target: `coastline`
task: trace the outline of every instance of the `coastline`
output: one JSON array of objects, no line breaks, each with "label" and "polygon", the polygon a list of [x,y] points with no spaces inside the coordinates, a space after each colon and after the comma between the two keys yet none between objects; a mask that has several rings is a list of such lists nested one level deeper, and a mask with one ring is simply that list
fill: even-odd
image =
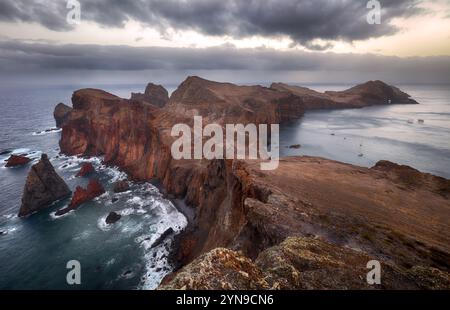
[{"label": "coastline", "polygon": [[[347,247],[402,264],[420,264],[431,265],[430,260],[436,260],[441,268],[446,269],[444,261],[448,251],[435,248],[436,234],[425,240],[403,236],[405,232],[398,233],[392,222],[386,222],[385,217],[398,217],[391,209],[404,204],[391,201],[383,202],[390,207],[379,211],[383,216],[377,220],[381,226],[371,230],[358,217],[372,219],[356,208],[351,214],[342,214],[334,218],[336,211],[327,210],[329,202],[310,197],[314,192],[326,197],[342,186],[341,181],[357,184],[363,178],[367,178],[364,187],[342,190],[342,198],[337,198],[335,202],[373,205],[374,210],[382,206],[368,196],[369,191],[397,199],[410,199],[412,190],[422,190],[424,197],[430,198],[424,204],[434,208],[431,201],[447,200],[438,192],[447,193],[445,182],[407,167],[385,164],[372,168],[365,168],[309,156],[281,158],[281,174],[297,173],[289,179],[279,179],[280,175],[254,171],[252,162],[232,160],[194,161],[175,161],[170,158],[170,139],[166,132],[172,124],[190,120],[190,109],[200,108],[200,113],[211,122],[216,120],[218,108],[201,104],[203,97],[185,98],[182,93],[195,89],[222,91],[223,84],[190,77],[176,92],[164,108],[154,107],[150,103],[123,99],[98,90],[79,90],[73,96],[73,107],[62,130],[60,145],[62,154],[81,154],[88,157],[102,155],[106,166],[116,166],[133,181],[150,183],[186,217],[188,225],[183,232],[175,236],[175,242],[169,255],[177,271],[164,278],[162,286],[170,283],[181,272],[218,247],[225,247],[231,250],[238,250],[250,260],[257,260],[260,255],[281,244],[286,238],[297,237],[308,238],[300,242],[313,243],[317,237],[337,246],[336,251]],[[267,115],[284,123],[288,119],[282,115],[296,111],[303,115],[300,98],[259,87],[242,87],[227,84],[239,91],[245,91],[251,100],[258,100],[268,92],[273,100],[264,103],[265,110],[255,111],[256,121],[267,121],[262,116]],[[418,242],[420,250],[432,253],[427,255],[414,252],[411,260],[401,258],[389,247],[380,253],[381,245],[375,242],[390,242],[395,239],[396,248],[411,252],[405,244]],[[322,184],[319,178],[312,185],[302,179],[303,169],[310,170],[312,176],[321,175],[325,172],[324,177],[338,173],[334,178]],[[239,111],[219,121],[232,121],[234,117],[244,122]],[[405,184],[402,180],[406,174],[419,181],[415,184]],[[399,231],[405,230],[414,218],[408,218]],[[294,191],[288,190],[294,183],[304,186]],[[301,189],[306,186],[313,186],[311,191],[303,193]],[[272,184],[267,180],[275,178],[281,184]],[[362,196],[369,200],[364,203],[359,202]],[[338,175],[343,168],[348,174]],[[227,103],[221,104],[220,108],[227,108]],[[288,216],[282,209],[289,208]],[[289,106],[300,104],[294,110]],[[329,166],[325,171],[320,165]],[[192,100],[189,106],[184,100]],[[384,187],[377,187],[381,181]]]}]

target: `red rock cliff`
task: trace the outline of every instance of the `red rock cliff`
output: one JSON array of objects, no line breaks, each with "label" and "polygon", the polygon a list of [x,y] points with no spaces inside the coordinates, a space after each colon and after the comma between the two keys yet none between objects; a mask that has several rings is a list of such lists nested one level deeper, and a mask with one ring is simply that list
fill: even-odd
[{"label": "red rock cliff", "polygon": [[316,158],[299,158],[283,159],[276,171],[260,172],[258,162],[223,160],[204,161],[200,160],[172,160],[170,148],[173,138],[169,136],[173,125],[180,122],[192,125],[193,115],[202,115],[205,123],[276,123],[302,115],[305,103],[302,97],[291,93],[257,86],[237,86],[232,84],[213,82],[190,76],[174,93],[167,104],[162,108],[140,102],[126,100],[99,90],[86,89],[75,92],[73,96],[73,110],[63,128],[60,144],[62,152],[67,154],[104,155],[105,162],[119,166],[129,173],[131,179],[142,180],[160,179],[167,191],[196,207],[196,219],[192,230],[182,238],[178,258],[185,263],[214,248],[224,246],[239,249],[252,258],[256,257],[261,251],[282,241],[288,236],[319,236],[339,246],[355,247],[383,260],[391,260],[403,268],[419,265],[435,266],[448,271],[450,235],[449,199],[449,181],[417,172],[420,176],[418,183],[406,183],[403,176],[408,169],[383,163],[372,169],[367,169]]}]

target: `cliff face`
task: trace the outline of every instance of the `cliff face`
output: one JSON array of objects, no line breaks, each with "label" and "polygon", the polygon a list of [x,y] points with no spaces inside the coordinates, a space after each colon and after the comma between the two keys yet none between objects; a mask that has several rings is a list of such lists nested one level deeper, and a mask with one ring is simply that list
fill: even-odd
[{"label": "cliff face", "polygon": [[359,108],[374,105],[399,104],[418,104],[415,100],[411,99],[409,95],[403,92],[396,87],[388,85],[381,81],[370,81],[343,91],[328,91],[321,93],[304,87],[287,85],[282,83],[272,83],[271,88],[279,91],[286,92],[296,95],[302,98],[305,104],[305,109],[328,109],[351,108]]},{"label": "cliff face", "polygon": [[[166,191],[194,206],[196,215],[191,230],[185,233],[180,242],[177,259],[184,265],[202,254],[221,246],[239,250],[253,260],[263,251],[278,244],[290,236],[316,236],[336,246],[355,248],[405,271],[414,266],[432,266],[449,271],[450,222],[449,181],[419,172],[411,168],[383,162],[372,169],[361,168],[323,159],[306,157],[282,159],[279,168],[273,171],[260,171],[259,161],[205,160],[173,160],[169,150],[174,139],[169,135],[173,125],[179,123],[193,124],[193,115],[204,116],[203,123],[277,123],[302,115],[306,105],[304,96],[259,86],[237,86],[232,84],[207,81],[197,77],[190,77],[175,91],[167,104],[162,108],[142,102],[123,99],[99,90],[86,89],[75,92],[73,96],[73,110],[63,128],[60,149],[65,154],[104,155],[105,162],[119,166],[134,180],[160,179]],[[357,89],[348,91],[351,104],[364,92]]]}]

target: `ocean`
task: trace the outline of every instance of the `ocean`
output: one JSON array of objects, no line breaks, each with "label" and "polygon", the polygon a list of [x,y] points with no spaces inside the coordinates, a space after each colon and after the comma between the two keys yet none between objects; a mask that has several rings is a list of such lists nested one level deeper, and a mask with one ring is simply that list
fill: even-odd
[{"label": "ocean", "polygon": [[[83,86],[69,85],[65,86],[13,88],[0,87],[0,106],[2,113],[0,125],[0,153],[6,153],[0,156],[0,232],[4,232],[0,237],[0,289],[155,289],[162,278],[174,269],[168,257],[173,240],[169,238],[160,246],[152,248],[153,241],[171,226],[177,234],[188,224],[185,216],[150,183],[132,183],[130,191],[120,194],[112,194],[113,182],[127,177],[115,167],[105,167],[99,158],[86,159],[60,155],[58,144],[61,132],[46,130],[54,127],[53,110],[58,102],[69,104],[72,92]],[[368,167],[383,159],[411,166],[422,171],[450,178],[450,85],[397,85],[420,103],[419,105],[394,105],[351,110],[319,111],[309,112],[301,119],[281,126],[280,134],[281,156],[314,155]],[[90,161],[96,168],[96,176],[107,189],[107,193],[84,205],[75,211],[58,218],[54,216],[55,211],[67,205],[69,200],[61,201],[44,211],[24,219],[16,217],[20,207],[23,186],[31,164],[22,167],[10,169],[4,167],[4,161],[12,153],[27,153],[36,163],[42,153],[47,153],[56,170],[65,180],[72,190],[78,185],[86,186],[87,180],[74,177],[83,162]],[[128,98],[131,92],[141,92],[146,87],[142,85],[89,85]],[[73,287],[66,283],[66,263],[71,260],[78,260],[81,265],[81,285]],[[118,222],[110,226],[104,224],[104,219],[113,210],[123,216]],[[317,90],[342,90],[350,85],[306,85]],[[302,144],[299,149],[288,148],[294,144]]]}]

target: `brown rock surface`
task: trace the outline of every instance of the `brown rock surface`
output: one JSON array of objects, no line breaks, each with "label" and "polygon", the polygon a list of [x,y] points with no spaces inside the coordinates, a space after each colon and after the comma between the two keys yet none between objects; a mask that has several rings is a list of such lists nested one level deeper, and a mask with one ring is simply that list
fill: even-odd
[{"label": "brown rock surface", "polygon": [[112,224],[120,220],[121,219],[121,215],[116,213],[117,212],[110,212],[108,216],[107,216],[105,220],[106,224]]},{"label": "brown rock surface", "polygon": [[132,93],[131,98],[132,101],[143,101],[154,105],[158,107],[162,107],[166,105],[169,100],[169,96],[167,91],[163,86],[154,84],[153,83],[149,83],[146,88],[144,94],[140,93]]},{"label": "brown rock surface", "polygon": [[5,166],[6,167],[15,167],[24,165],[30,162],[31,160],[31,159],[25,156],[21,155],[11,155],[6,162],[7,162]]},{"label": "brown rock surface", "polygon": [[122,180],[115,183],[113,191],[116,193],[119,193],[128,191],[130,189],[129,184],[126,180]]},{"label": "brown rock surface", "polygon": [[72,108],[62,103],[60,103],[55,107],[54,112],[54,117],[56,122],[56,126],[59,128],[62,128],[69,117],[72,110]]},{"label": "brown rock surface", "polygon": [[261,271],[251,260],[238,253],[228,249],[222,248],[217,248],[201,256],[193,262],[185,267],[176,274],[174,278],[162,285],[158,289],[165,290],[183,289],[190,290],[223,290],[250,289],[254,290],[259,289],[268,289],[269,286],[265,280]]},{"label": "brown rock surface", "polygon": [[22,198],[22,202],[19,214],[20,217],[26,216],[47,207],[56,201],[70,196],[71,192],[67,185],[61,177],[59,177],[49,160],[46,154],[42,154],[41,159],[37,164],[33,165],[27,177]]},{"label": "brown rock surface", "polygon": [[221,83],[207,80],[193,76],[186,79],[171,96],[167,108],[176,113],[192,117],[195,115],[201,115],[206,123],[215,122],[221,124],[225,124],[229,123],[234,124],[238,123],[245,124],[251,123],[258,124],[277,124],[284,121],[301,117],[304,112],[304,108],[302,100],[298,96],[285,92],[281,92],[257,85],[255,86],[240,86],[229,83]]},{"label": "brown rock surface", "polygon": [[83,163],[83,164],[80,170],[77,174],[76,177],[85,177],[95,172],[95,169],[91,163]]},{"label": "brown rock surface", "polygon": [[222,248],[217,248],[199,257],[176,273],[165,278],[159,289],[192,289],[196,290],[213,289],[231,289],[238,290],[269,289],[296,290],[300,289],[317,290],[332,289],[336,290],[355,289],[450,289],[450,274],[433,268],[427,268],[416,266],[408,270],[403,270],[386,262],[381,261],[381,284],[371,285],[367,283],[367,263],[375,259],[366,253],[335,245],[319,239],[299,237],[290,237],[278,245],[267,249],[260,254],[256,260],[252,261],[241,253]]},{"label": "brown rock surface", "polygon": [[415,100],[411,99],[409,95],[403,92],[396,87],[388,85],[381,81],[376,80],[364,83],[343,91],[327,91],[323,93],[318,92],[305,87],[297,86],[293,86],[281,83],[273,83],[270,88],[294,94],[302,98],[305,105],[305,109],[325,109],[348,108],[359,108],[374,105],[397,104],[418,104]]},{"label": "brown rock surface", "polygon": [[87,202],[105,193],[103,186],[98,181],[93,179],[89,183],[86,189],[85,189],[80,186],[77,187],[74,193],[71,201],[68,207],[57,211],[55,214],[56,216],[60,216],[78,208],[82,204]]}]

